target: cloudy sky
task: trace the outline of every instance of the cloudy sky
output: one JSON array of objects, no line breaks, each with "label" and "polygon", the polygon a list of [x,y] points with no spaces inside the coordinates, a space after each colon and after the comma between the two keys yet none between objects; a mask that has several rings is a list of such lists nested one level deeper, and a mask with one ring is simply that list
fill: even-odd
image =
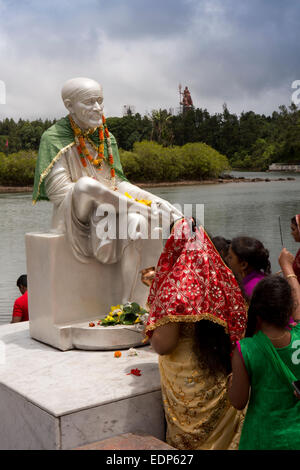
[{"label": "cloudy sky", "polygon": [[0,80],[6,84],[6,104],[0,104],[0,119],[7,117],[33,119],[38,117],[49,118],[60,117],[66,114],[60,96],[61,85],[69,78],[84,76],[98,80],[104,87],[105,111],[107,116],[121,116],[123,104],[135,105],[135,111],[143,114],[153,109],[178,107],[178,83],[189,86],[195,106],[205,108],[212,113],[221,112],[224,101],[232,112],[240,113],[249,110],[269,114],[281,104],[290,104],[293,91],[291,85],[294,80],[300,80],[300,0],[42,0],[0,0]]}]

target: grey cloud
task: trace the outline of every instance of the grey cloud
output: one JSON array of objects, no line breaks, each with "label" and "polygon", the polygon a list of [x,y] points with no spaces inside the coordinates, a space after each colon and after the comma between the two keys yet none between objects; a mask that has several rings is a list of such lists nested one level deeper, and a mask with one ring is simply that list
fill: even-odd
[{"label": "grey cloud", "polygon": [[1,27],[15,44],[28,49],[32,54],[40,53],[43,48],[46,52],[55,51],[60,55],[68,53],[72,56],[77,53],[89,53],[89,49],[92,48],[99,33],[103,33],[107,35],[113,40],[119,39],[126,40],[148,37],[162,38],[182,33],[187,29],[195,8],[194,3],[189,0],[131,0],[127,2],[123,0],[112,0],[108,2],[96,0],[76,1],[49,1],[39,2],[32,0],[25,2],[18,2],[14,1],[9,2],[0,21]]},{"label": "grey cloud", "polygon": [[[265,94],[273,90],[274,97],[273,110],[281,103],[276,100],[276,95],[285,96],[285,102],[289,102],[291,95],[290,86],[293,80],[297,79],[300,75],[298,60],[298,46],[300,37],[299,18],[300,5],[290,1],[286,3],[257,1],[249,2],[215,1],[206,2],[215,8],[205,9],[205,2],[199,6],[198,11],[186,52],[187,76],[191,75],[196,94],[214,99],[226,100],[236,102],[243,97],[248,97],[252,100],[256,96],[260,108],[262,108],[261,100]],[[269,105],[267,112],[271,112]]]},{"label": "grey cloud", "polygon": [[68,77],[84,75],[103,81],[109,98],[109,112],[120,116],[122,105],[128,103],[136,106],[137,111],[143,113],[156,107],[176,107],[178,102],[178,81],[189,86],[196,106],[206,106],[210,112],[221,111],[223,101],[237,111],[252,109],[270,113],[282,103],[289,104],[291,96],[290,86],[293,80],[300,79],[298,60],[298,46],[300,38],[300,3],[295,0],[170,0],[111,0],[107,2],[97,0],[77,1],[67,0],[6,2],[0,1],[0,56],[2,67],[0,78],[6,81],[11,104],[6,107],[8,113],[29,117],[33,115],[52,116],[63,113],[59,97],[60,86]]}]

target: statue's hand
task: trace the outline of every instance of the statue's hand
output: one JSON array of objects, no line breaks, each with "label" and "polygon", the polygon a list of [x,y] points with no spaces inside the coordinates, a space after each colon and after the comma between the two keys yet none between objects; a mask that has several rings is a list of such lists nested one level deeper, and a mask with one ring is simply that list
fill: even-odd
[{"label": "statue's hand", "polygon": [[183,217],[182,212],[167,201],[153,194],[127,182],[123,182],[119,184],[119,191],[123,194],[127,192],[135,199],[141,200],[139,199],[152,200],[151,206],[151,210],[154,216],[157,216],[159,212],[164,213],[170,217],[171,222],[176,219]]},{"label": "statue's hand", "polygon": [[172,222],[175,219],[183,217],[183,213],[182,212],[167,201],[162,199],[158,199],[153,201],[151,207],[153,207],[153,210],[159,211],[159,210],[163,213],[169,214]]}]

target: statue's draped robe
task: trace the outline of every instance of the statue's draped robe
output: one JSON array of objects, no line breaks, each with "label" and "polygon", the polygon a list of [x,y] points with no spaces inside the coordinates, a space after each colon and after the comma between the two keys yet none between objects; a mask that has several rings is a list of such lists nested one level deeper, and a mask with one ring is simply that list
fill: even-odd
[{"label": "statue's draped robe", "polygon": [[[115,239],[99,239],[96,233],[96,228],[101,218],[96,215],[97,207],[92,211],[89,224],[83,224],[75,215],[73,200],[73,192],[75,184],[82,176],[91,176],[112,190],[112,186],[109,165],[103,160],[102,171],[97,170],[86,158],[87,166],[82,165],[75,145],[73,132],[70,126],[68,118],[63,118],[42,135],[35,175],[35,183],[33,197],[34,202],[40,199],[50,200],[54,205],[52,224],[52,230],[61,233],[67,233],[68,239],[74,254],[79,261],[86,262],[91,257],[95,257],[102,263],[114,263],[121,258],[123,251],[131,240],[118,238],[118,230]],[[129,184],[123,173],[119,157],[117,145],[114,136],[110,134],[111,144],[115,163],[116,175],[115,181],[118,189],[122,182],[126,181],[128,190],[135,191],[134,197],[143,198],[143,190],[140,190],[140,197],[136,191],[140,188]],[[93,158],[97,158],[98,131],[86,135],[86,144],[90,154]],[[118,229],[119,221],[117,215],[116,220],[116,229]],[[106,202],[105,195],[99,205]],[[107,146],[105,141],[105,156],[107,156]]]}]

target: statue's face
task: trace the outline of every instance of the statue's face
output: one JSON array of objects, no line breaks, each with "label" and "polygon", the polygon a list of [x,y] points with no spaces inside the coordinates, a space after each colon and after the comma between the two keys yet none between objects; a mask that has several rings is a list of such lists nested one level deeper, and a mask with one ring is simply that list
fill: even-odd
[{"label": "statue's face", "polygon": [[100,86],[95,86],[78,94],[78,96],[72,100],[69,109],[72,116],[80,127],[85,129],[97,127],[101,124],[102,120],[103,110],[103,95],[102,90]]}]

